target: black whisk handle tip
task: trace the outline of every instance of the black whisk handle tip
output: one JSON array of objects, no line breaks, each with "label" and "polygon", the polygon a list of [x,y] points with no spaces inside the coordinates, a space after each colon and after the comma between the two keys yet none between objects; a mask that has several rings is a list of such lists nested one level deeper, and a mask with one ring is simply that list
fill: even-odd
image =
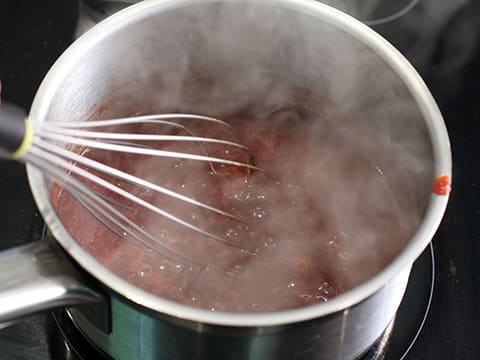
[{"label": "black whisk handle tip", "polygon": [[27,133],[26,113],[21,108],[5,102],[2,102],[0,106],[0,151],[2,155],[4,154],[7,156],[14,157],[24,144]]}]

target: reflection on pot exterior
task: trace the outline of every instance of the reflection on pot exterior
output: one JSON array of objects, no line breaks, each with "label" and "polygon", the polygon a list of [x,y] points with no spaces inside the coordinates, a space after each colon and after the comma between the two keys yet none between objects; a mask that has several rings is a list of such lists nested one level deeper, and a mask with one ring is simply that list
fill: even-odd
[{"label": "reflection on pot exterior", "polygon": [[95,302],[102,302],[103,298],[89,286],[80,284],[86,281],[55,242],[50,237],[41,240],[0,253],[0,312],[0,323],[4,326],[9,321],[53,307]]},{"label": "reflection on pot exterior", "polygon": [[248,360],[255,359],[289,360],[294,359],[315,359],[336,360],[355,359],[366,351],[383,333],[386,325],[392,320],[404,294],[410,271],[409,267],[379,291],[359,304],[332,315],[287,326],[257,327],[240,328],[216,326],[178,319],[165,315],[155,315],[150,311],[129,302],[123,298],[112,293],[110,299],[112,315],[111,332],[107,333],[93,324],[77,309],[70,309],[69,314],[77,326],[93,344],[110,356],[118,360],[141,359],[189,360],[196,359]]}]

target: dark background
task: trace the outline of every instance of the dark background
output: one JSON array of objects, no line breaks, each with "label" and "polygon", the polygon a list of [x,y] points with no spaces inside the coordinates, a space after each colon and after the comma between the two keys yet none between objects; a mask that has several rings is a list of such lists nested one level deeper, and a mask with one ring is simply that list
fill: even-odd
[{"label": "dark background", "polygon": [[[444,116],[452,144],[454,170],[452,195],[445,218],[433,242],[435,257],[435,285],[432,305],[424,328],[406,359],[480,359],[480,317],[478,305],[480,301],[480,198],[479,193],[480,101],[480,38],[480,2],[464,0],[439,1],[435,0],[400,0],[396,1],[338,0],[328,2],[354,15],[390,40],[414,65],[427,83]],[[106,15],[111,4],[99,1],[52,0],[48,1],[2,0],[0,4],[0,79],[2,83],[2,98],[28,110],[36,90],[46,72],[58,56],[81,32]],[[42,222],[33,202],[22,165],[0,160],[0,250],[40,238]],[[45,316],[37,315],[0,331],[0,359],[48,359],[44,334]],[[410,5],[414,4],[409,11],[395,19],[391,15]],[[391,16],[392,21],[377,21]]]}]

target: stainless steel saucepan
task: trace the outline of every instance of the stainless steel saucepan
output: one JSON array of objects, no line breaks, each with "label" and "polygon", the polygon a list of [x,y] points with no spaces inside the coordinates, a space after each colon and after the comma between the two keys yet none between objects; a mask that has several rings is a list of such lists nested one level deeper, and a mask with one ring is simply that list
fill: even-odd
[{"label": "stainless steel saucepan", "polygon": [[[0,255],[0,321],[7,321],[34,312],[59,306],[66,307],[77,327],[97,348],[115,359],[356,359],[375,341],[391,321],[402,299],[412,264],[429,243],[443,216],[449,196],[432,193],[432,183],[441,175],[451,176],[451,159],[449,141],[442,117],[431,95],[419,76],[403,56],[375,32],[343,13],[314,1],[298,0],[160,0],[141,2],[112,15],[81,36],[55,63],[38,90],[29,117],[34,122],[64,120],[81,121],[94,117],[104,111],[110,115],[128,115],[131,110],[148,106],[150,110],[178,109],[203,113],[229,111],[239,104],[265,97],[265,106],[281,106],[284,100],[266,79],[286,78],[294,89],[306,89],[310,93],[322,94],[355,116],[359,144],[374,162],[381,163],[386,182],[403,185],[394,195],[413,212],[421,213],[421,221],[405,248],[379,273],[355,288],[325,303],[298,309],[271,313],[233,314],[196,309],[166,300],[143,290],[110,271],[76,243],[59,219],[52,205],[49,182],[33,166],[27,168],[31,191],[52,235],[51,239],[7,251]],[[190,92],[191,84],[209,84],[211,91],[198,98],[198,91]],[[298,100],[297,106],[315,107],[315,99],[289,94]],[[374,153],[372,145],[379,141],[392,145],[380,153]],[[421,168],[416,167],[415,156],[419,152],[426,160]],[[396,144],[392,134],[405,137],[406,143]]]}]

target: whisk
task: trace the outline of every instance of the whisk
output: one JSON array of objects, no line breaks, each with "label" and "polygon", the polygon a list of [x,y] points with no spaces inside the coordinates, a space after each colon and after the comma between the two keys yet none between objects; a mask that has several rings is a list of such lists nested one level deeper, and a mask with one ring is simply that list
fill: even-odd
[{"label": "whisk", "polygon": [[[123,118],[74,122],[66,121],[49,121],[33,123],[17,108],[4,103],[0,109],[0,153],[3,157],[34,165],[46,176],[58,183],[77,201],[101,223],[117,235],[153,250],[178,261],[193,261],[180,254],[122,213],[115,205],[116,200],[109,198],[95,190],[90,184],[126,199],[137,206],[147,209],[180,225],[216,241],[232,246],[237,246],[224,238],[175,215],[167,209],[162,208],[98,175],[103,174],[149,191],[165,195],[191,205],[239,222],[245,222],[240,217],[185,195],[93,159],[83,156],[74,149],[78,147],[104,150],[114,153],[125,153],[177,159],[183,159],[206,162],[214,173],[216,164],[245,168],[247,175],[254,171],[265,171],[253,164],[253,159],[247,147],[240,142],[240,138],[233,127],[219,119],[202,115],[173,113],[136,116]],[[237,141],[197,136],[188,124],[194,122],[204,122],[225,128]],[[186,135],[117,132],[119,128],[145,124],[160,124],[176,128]],[[202,150],[200,154],[172,151],[145,146],[145,142],[159,142],[197,143]],[[209,155],[204,145],[209,143],[240,149],[247,161],[240,161]],[[111,127],[115,127],[116,132],[111,131]]]}]

